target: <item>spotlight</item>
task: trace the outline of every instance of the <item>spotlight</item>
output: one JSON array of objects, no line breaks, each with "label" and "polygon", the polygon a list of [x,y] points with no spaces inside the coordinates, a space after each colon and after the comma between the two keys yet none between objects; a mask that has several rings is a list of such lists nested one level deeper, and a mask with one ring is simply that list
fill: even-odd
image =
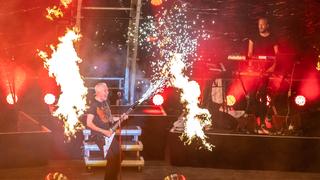
[{"label": "spotlight", "polygon": [[235,96],[231,95],[227,95],[226,99],[227,101],[227,106],[232,106],[236,103],[236,99]]},{"label": "spotlight", "polygon": [[[15,104],[18,100],[18,97],[17,96],[12,94],[13,93],[9,93],[6,98],[7,103],[11,105]],[[14,99],[12,98],[15,97]]]},{"label": "spotlight", "polygon": [[184,175],[175,173],[173,174],[171,174],[165,177],[164,180],[186,180],[186,177]]},{"label": "spotlight", "polygon": [[163,96],[159,94],[158,94],[154,96],[152,100],[154,105],[155,105],[159,106],[163,104],[164,100]]},{"label": "spotlight", "polygon": [[52,93],[47,93],[44,97],[44,102],[48,105],[52,105],[55,101],[56,100],[55,95],[51,94]]},{"label": "spotlight", "polygon": [[267,102],[266,100],[266,105],[269,106],[270,106],[271,102],[271,98],[268,94],[266,97]]},{"label": "spotlight", "polygon": [[163,1],[161,0],[151,0],[151,4],[154,6],[160,6],[161,5]]},{"label": "spotlight", "polygon": [[305,97],[301,95],[297,95],[295,98],[295,103],[299,106],[304,106],[306,103],[306,98]]}]

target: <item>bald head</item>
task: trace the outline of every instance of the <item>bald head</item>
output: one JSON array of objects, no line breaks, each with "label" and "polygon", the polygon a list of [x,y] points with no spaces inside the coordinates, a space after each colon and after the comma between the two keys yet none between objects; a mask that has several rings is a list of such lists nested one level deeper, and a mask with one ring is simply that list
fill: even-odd
[{"label": "bald head", "polygon": [[267,33],[269,29],[269,26],[268,19],[264,17],[260,18],[259,17],[258,24],[259,32],[262,33]]},{"label": "bald head", "polygon": [[96,99],[99,100],[103,101],[107,100],[108,94],[109,94],[108,87],[106,83],[99,83],[95,85],[95,89]]}]

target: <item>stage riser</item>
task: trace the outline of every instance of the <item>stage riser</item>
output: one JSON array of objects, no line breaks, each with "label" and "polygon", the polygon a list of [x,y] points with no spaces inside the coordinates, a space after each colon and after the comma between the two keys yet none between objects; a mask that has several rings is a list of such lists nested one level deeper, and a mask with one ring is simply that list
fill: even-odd
[{"label": "stage riser", "polygon": [[0,158],[1,159],[0,163],[0,167],[17,167],[34,166],[43,165],[47,164],[48,160],[50,147],[49,138],[48,134],[44,133],[21,133],[18,132],[14,133],[7,134],[1,133],[0,136],[0,145],[1,149]]},{"label": "stage riser", "polygon": [[240,135],[229,135],[209,134],[209,140],[216,146],[212,152],[204,150],[198,150],[193,146],[184,146],[182,141],[180,141],[178,133],[170,133],[169,138],[170,159],[171,165],[184,166],[211,167],[216,168],[245,169],[276,170],[301,171],[315,171],[320,172],[320,139],[285,137],[260,136]]},{"label": "stage riser", "polygon": [[[17,112],[18,114],[14,117],[19,117],[15,126],[14,131],[4,132],[2,131],[0,134],[0,148],[1,146],[0,155],[0,168],[22,167],[33,166],[39,166],[44,165],[48,163],[51,148],[52,141],[51,132],[46,128],[40,125],[28,115],[22,112]],[[7,122],[9,122],[13,119],[1,119]]]}]

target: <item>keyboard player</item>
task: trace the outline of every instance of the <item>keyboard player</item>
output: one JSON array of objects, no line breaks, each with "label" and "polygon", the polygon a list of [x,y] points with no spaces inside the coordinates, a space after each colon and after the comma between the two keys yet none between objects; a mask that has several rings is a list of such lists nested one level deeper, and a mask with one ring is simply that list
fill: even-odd
[{"label": "keyboard player", "polygon": [[[248,50],[248,60],[249,68],[255,65],[253,64],[258,64],[259,69],[253,69],[263,73],[264,74],[270,74],[274,72],[277,63],[275,59],[271,61],[273,63],[264,63],[262,59],[260,64],[259,60],[251,60],[255,57],[276,57],[279,52],[279,48],[276,37],[270,32],[269,27],[268,19],[264,17],[258,18],[258,33],[250,38],[249,37]],[[268,120],[267,114],[268,110],[267,101],[267,89],[269,81],[269,76],[260,76],[257,83],[257,91],[251,99],[253,99],[253,102],[255,114],[258,124],[259,125],[257,131],[260,134],[269,134],[269,130],[267,129],[265,121]]]}]

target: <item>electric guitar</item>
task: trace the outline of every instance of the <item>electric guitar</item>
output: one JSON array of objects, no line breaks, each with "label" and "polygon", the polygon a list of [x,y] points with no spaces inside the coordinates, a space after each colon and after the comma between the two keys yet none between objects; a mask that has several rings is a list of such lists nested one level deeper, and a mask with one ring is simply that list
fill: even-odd
[{"label": "electric guitar", "polygon": [[[130,113],[140,104],[156,93],[161,90],[161,87],[165,85],[166,78],[164,78],[156,82],[156,84],[152,84],[146,92],[142,97],[142,98],[134,103],[124,114],[125,117],[126,116]],[[104,154],[105,158],[111,145],[117,130],[120,126],[122,122],[126,120],[126,119],[121,118],[123,117],[122,115],[120,118],[110,129],[114,133],[109,137],[105,137],[105,138]]]}]

